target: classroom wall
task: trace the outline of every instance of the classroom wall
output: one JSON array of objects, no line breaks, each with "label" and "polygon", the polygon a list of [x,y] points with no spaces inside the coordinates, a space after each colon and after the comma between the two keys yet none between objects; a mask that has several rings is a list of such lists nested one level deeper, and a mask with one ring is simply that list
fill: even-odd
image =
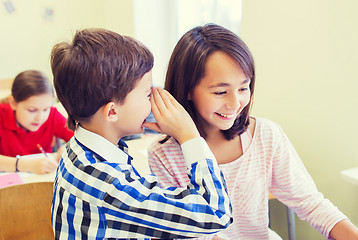
[{"label": "classroom wall", "polygon": [[[272,1],[260,0],[243,0],[241,36],[252,51],[256,62],[257,77],[253,109],[253,114],[271,119],[279,123],[283,128],[291,140],[320,191],[358,225],[358,187],[342,180],[339,172],[348,168],[358,167],[358,143],[357,139],[358,129],[358,99],[357,95],[358,85],[358,30],[357,26],[358,18],[356,12],[358,8],[358,0],[344,0],[340,1],[328,0],[304,0],[298,1],[276,0]],[[286,240],[286,221],[284,209],[276,206],[272,212],[272,227],[280,232]],[[296,220],[297,239],[325,239],[304,222]]]},{"label": "classroom wall", "polygon": [[56,42],[71,40],[76,30],[91,27],[102,27],[127,35],[133,36],[133,13],[132,0],[123,0],[119,1],[113,0],[78,0],[74,1],[68,0],[56,1],[42,0],[28,1],[12,0],[15,11],[9,13],[5,10],[4,5],[0,5],[0,28],[1,34],[0,43],[0,79],[5,78],[13,78],[20,72],[27,69],[37,69],[43,71],[48,77],[52,79],[49,58],[51,50]]}]

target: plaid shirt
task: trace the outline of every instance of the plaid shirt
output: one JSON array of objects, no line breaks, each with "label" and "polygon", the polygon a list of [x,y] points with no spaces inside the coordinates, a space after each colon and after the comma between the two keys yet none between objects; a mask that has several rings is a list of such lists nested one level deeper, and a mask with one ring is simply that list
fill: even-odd
[{"label": "plaid shirt", "polygon": [[[52,208],[52,223],[56,239],[105,239],[122,238],[148,239],[152,237],[165,239],[195,237],[204,234],[214,233],[229,226],[232,221],[231,212],[231,205],[223,176],[216,162],[205,141],[201,138],[195,138],[182,144],[182,149],[188,164],[188,172],[191,182],[187,188],[173,188],[163,189],[159,187],[157,178],[153,175],[141,177],[130,163],[132,157],[102,137],[78,126],[74,136],[66,145],[66,149],[63,153],[56,175]],[[123,141],[118,145],[126,145]]]}]

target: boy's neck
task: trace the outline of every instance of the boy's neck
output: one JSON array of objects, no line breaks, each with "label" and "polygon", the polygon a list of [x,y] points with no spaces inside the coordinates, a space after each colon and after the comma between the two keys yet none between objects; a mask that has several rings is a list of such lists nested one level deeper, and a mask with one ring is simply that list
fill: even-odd
[{"label": "boy's neck", "polygon": [[120,137],[115,129],[113,129],[113,124],[112,124],[104,119],[103,118],[101,114],[97,111],[91,118],[89,121],[80,124],[82,128],[97,134],[101,136],[109,141],[115,145],[117,145],[117,144],[121,137]]}]

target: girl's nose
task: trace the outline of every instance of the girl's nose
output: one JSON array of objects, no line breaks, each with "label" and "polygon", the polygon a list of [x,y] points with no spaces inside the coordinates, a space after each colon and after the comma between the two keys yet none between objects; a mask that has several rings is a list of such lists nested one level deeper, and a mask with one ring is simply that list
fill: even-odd
[{"label": "girl's nose", "polygon": [[228,100],[227,104],[226,105],[228,109],[236,109],[240,108],[241,105],[240,100],[240,95],[238,94],[232,94]]},{"label": "girl's nose", "polygon": [[37,121],[41,119],[41,112],[37,112],[36,117],[35,115],[35,120],[37,120]]},{"label": "girl's nose", "polygon": [[45,113],[41,111],[38,111],[35,118],[36,120],[37,121],[43,120],[41,119],[44,117]]}]

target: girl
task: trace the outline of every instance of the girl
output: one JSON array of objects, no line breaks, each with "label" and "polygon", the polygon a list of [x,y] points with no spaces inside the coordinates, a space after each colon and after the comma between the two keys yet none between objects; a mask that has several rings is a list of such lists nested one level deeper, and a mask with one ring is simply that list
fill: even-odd
[{"label": "girl", "polygon": [[44,152],[52,152],[52,144],[55,136],[67,141],[73,136],[73,132],[66,127],[66,118],[59,113],[55,107],[52,107],[54,99],[54,93],[53,88],[47,77],[40,72],[31,70],[25,71],[17,75],[12,85],[11,94],[8,98],[7,103],[0,103],[0,171],[22,171],[38,173],[47,173],[55,170],[61,154],[61,147],[56,154],[47,154],[40,158],[31,156],[21,157],[24,155],[34,154]]},{"label": "girl", "polygon": [[[206,140],[218,162],[226,180],[228,191],[232,202],[234,222],[231,226],[211,238],[218,239],[282,239],[268,227],[268,196],[270,192],[279,200],[294,210],[300,218],[308,222],[327,238],[332,237],[336,239],[358,239],[358,229],[328,200],[319,192],[292,145],[283,131],[277,124],[266,119],[249,116],[249,111],[255,83],[255,71],[253,58],[245,43],[236,35],[230,31],[218,25],[210,24],[201,27],[197,27],[187,32],[178,42],[171,57],[166,77],[165,87],[192,116],[201,134]],[[151,170],[160,180],[162,185],[167,187],[174,186],[185,187],[188,183],[185,164],[179,144],[172,138],[167,136],[159,142],[155,143],[149,151],[149,162]]]}]

